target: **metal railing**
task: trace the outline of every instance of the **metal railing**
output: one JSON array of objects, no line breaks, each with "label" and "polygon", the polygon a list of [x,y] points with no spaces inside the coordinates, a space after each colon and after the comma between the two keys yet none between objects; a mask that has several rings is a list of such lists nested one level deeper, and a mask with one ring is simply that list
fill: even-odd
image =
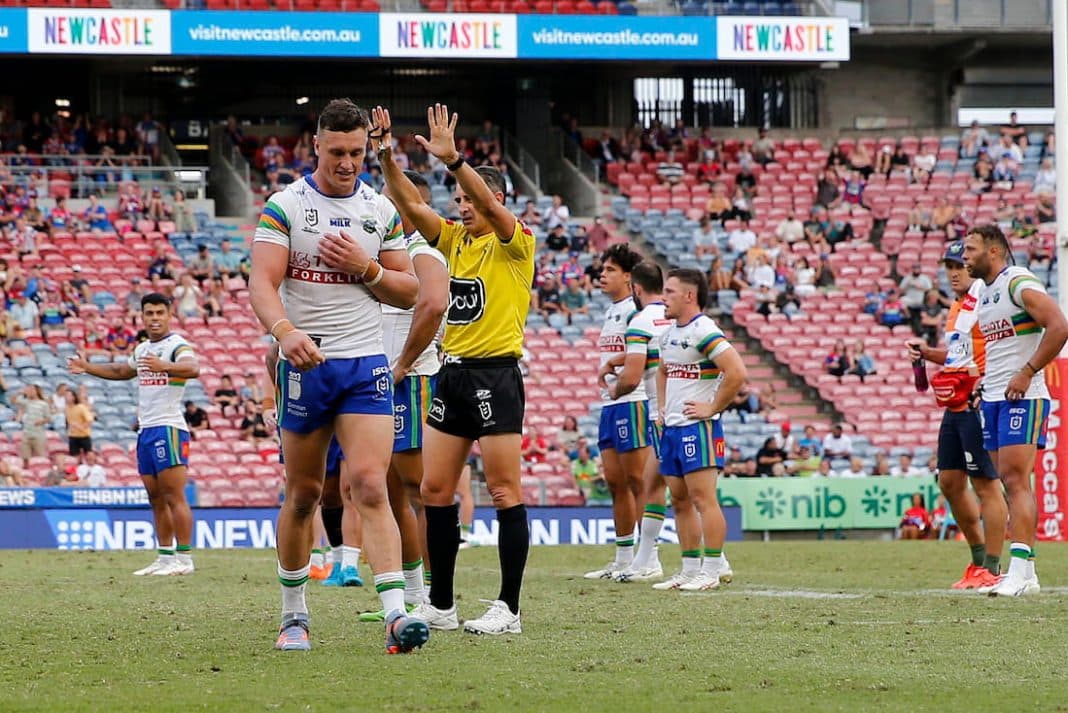
[{"label": "metal railing", "polygon": [[541,168],[539,163],[530,152],[523,147],[514,136],[502,129],[499,132],[502,154],[509,157],[520,169],[539,189],[543,187],[541,179]]},{"label": "metal railing", "polygon": [[934,26],[948,29],[960,27],[985,28],[1025,28],[1038,32],[1045,30],[1052,25],[1052,0],[986,0],[980,3],[974,0],[866,0],[864,4],[864,23],[874,26]]},{"label": "metal railing", "polygon": [[595,184],[601,183],[601,166],[587,154],[583,147],[573,140],[567,133],[559,131],[561,155],[573,164],[584,176]]},{"label": "metal railing", "polygon": [[[0,184],[36,188],[40,197],[64,195],[75,198],[85,198],[94,193],[104,197],[116,195],[124,182],[136,182],[145,190],[157,187],[169,192],[180,189],[190,198],[205,198],[209,167],[205,166],[162,166],[138,165],[139,160],[149,164],[148,156],[132,156],[125,157],[40,155],[33,157],[42,161],[36,164],[25,163],[26,154],[0,155]],[[102,164],[98,162],[109,159],[109,163]]]}]

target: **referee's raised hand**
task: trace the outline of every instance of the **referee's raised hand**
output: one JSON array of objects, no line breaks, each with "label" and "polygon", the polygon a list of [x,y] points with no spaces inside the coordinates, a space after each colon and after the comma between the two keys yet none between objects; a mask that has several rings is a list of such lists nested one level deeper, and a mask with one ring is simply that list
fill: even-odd
[{"label": "referee's raised hand", "polygon": [[429,140],[420,135],[415,135],[415,140],[426,150],[434,155],[448,165],[454,163],[459,156],[455,146],[454,133],[458,120],[458,116],[455,112],[450,116],[446,105],[438,103],[432,107],[428,107],[427,112],[430,135]]},{"label": "referee's raised hand", "polygon": [[370,138],[376,140],[381,148],[376,150],[383,150],[392,148],[391,137],[391,118],[388,110],[379,105],[373,108],[371,112],[372,123],[372,127],[369,133]]}]

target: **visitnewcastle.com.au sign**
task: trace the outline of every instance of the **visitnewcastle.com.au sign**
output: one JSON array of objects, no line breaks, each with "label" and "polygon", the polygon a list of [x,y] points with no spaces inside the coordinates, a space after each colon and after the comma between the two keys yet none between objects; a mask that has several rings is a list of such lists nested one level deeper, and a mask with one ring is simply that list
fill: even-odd
[{"label": "visitnewcastle.com.au sign", "polygon": [[45,8],[0,8],[0,53],[189,56],[364,57],[549,60],[553,59],[707,61],[747,61],[804,62],[847,61],[850,57],[849,25],[844,17],[704,17],[471,14],[212,11],[49,7]]}]

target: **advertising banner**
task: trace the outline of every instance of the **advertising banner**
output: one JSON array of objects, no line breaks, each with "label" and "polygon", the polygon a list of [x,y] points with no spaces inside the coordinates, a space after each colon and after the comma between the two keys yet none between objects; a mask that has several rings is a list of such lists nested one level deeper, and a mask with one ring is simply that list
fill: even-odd
[{"label": "advertising banner", "polygon": [[[9,509],[3,515],[5,526],[0,529],[0,549],[123,550],[156,548],[151,511],[144,509],[87,508]],[[275,548],[276,508],[194,508],[193,549]],[[592,544],[604,545],[615,541],[611,507],[552,508],[528,508],[532,545]],[[495,542],[498,530],[493,508],[477,508],[473,528],[474,534]],[[728,540],[739,540],[742,536],[740,509],[724,508],[728,526]],[[669,542],[677,542],[673,520],[667,519],[660,538]]]},{"label": "advertising banner", "polygon": [[717,25],[717,58],[721,60],[824,61],[848,61],[850,57],[850,43],[849,26],[847,18],[821,17],[735,17],[726,16],[715,18]]},{"label": "advertising banner", "polygon": [[1039,452],[1036,460],[1034,489],[1036,495],[1038,519],[1037,536],[1039,540],[1062,541],[1066,539],[1064,522],[1068,506],[1068,478],[1059,472],[1059,465],[1068,463],[1068,426],[1060,409],[1068,392],[1068,359],[1058,358],[1045,368],[1045,376],[1051,399],[1050,412],[1048,419],[1046,449]]},{"label": "advertising banner", "polygon": [[28,49],[32,53],[121,55],[171,55],[171,13],[167,10],[58,8],[29,8],[28,13]]},{"label": "advertising banner", "polygon": [[172,14],[174,55],[291,56],[345,57],[374,56],[378,53],[378,20],[376,15],[367,13],[180,11]]},{"label": "advertising banner", "polygon": [[[96,507],[121,508],[125,507],[142,508],[150,506],[145,488],[139,487],[96,487],[9,488],[0,486],[0,509],[17,508],[77,508]],[[190,503],[195,502],[195,485],[187,484],[185,489],[187,498]]]},{"label": "advertising banner", "polygon": [[0,53],[28,53],[27,18],[27,10],[22,8],[0,8]]},{"label": "advertising banner", "polygon": [[629,17],[546,15],[522,15],[518,17],[519,58],[546,59],[648,60],[713,60],[716,56],[715,18],[633,16]]},{"label": "advertising banner", "polygon": [[516,16],[503,14],[425,13],[384,13],[379,16],[379,51],[381,57],[409,57],[416,58],[435,57],[484,59],[517,58]]},{"label": "advertising banner", "polygon": [[868,477],[853,479],[825,478],[724,478],[719,481],[719,496],[722,506],[736,505],[742,508],[744,530],[793,530],[895,528],[911,504],[912,495],[918,492],[922,494],[928,509],[932,509],[940,491],[933,477]]}]

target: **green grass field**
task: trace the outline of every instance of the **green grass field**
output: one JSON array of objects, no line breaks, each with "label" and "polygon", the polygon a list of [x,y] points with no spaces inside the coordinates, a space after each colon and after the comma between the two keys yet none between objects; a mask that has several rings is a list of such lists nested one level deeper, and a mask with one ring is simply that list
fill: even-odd
[{"label": "green grass field", "polygon": [[[378,606],[371,588],[334,590],[311,584],[313,652],[305,654],[273,652],[279,597],[271,551],[198,552],[195,577],[135,579],[129,572],[147,562],[148,553],[0,552],[0,613],[7,624],[0,639],[0,710],[209,711],[650,711],[676,707],[684,711],[1068,711],[1068,677],[1065,673],[1068,546],[1040,547],[1039,569],[1046,590],[1039,596],[1014,601],[953,593],[947,587],[962,572],[967,550],[962,543],[824,542],[735,544],[728,550],[737,579],[722,591],[691,595],[655,592],[646,585],[584,581],[579,574],[609,556],[609,547],[534,547],[525,589],[524,634],[491,640],[453,632],[435,632],[427,648],[409,656],[385,656],[381,626],[355,623],[355,613]],[[496,549],[462,551],[458,584],[460,616],[478,616],[484,608],[476,599],[496,596]],[[669,570],[677,566],[678,548],[662,547],[662,557]]]}]

